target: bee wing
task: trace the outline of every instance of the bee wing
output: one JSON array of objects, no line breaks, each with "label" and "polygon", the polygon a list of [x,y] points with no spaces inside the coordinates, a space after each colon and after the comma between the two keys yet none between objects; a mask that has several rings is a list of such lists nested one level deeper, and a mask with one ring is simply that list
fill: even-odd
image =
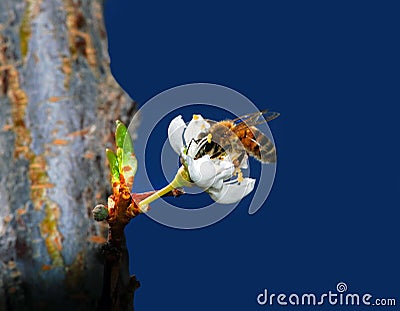
[{"label": "bee wing", "polygon": [[214,120],[209,119],[205,119],[205,121],[209,123],[210,125],[211,126],[219,122]]},{"label": "bee wing", "polygon": [[237,118],[232,120],[234,122],[238,124],[244,122],[248,125],[255,125],[260,124],[271,121],[272,120],[276,118],[280,115],[278,112],[268,111],[270,110],[266,109],[259,112],[251,113]]}]

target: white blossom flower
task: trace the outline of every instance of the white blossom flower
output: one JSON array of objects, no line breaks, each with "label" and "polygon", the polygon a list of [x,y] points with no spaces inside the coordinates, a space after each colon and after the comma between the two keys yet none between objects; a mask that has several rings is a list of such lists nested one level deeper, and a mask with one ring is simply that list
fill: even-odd
[{"label": "white blossom flower", "polygon": [[[187,126],[180,115],[171,121],[168,130],[168,136],[171,146],[176,153],[180,155],[184,163],[180,168],[173,181],[165,187],[139,202],[139,208],[143,211],[148,210],[148,204],[159,198],[174,189],[178,187],[195,185],[208,192],[211,198],[217,202],[223,204],[231,204],[239,201],[253,190],[256,179],[248,178],[243,178],[241,169],[247,169],[247,156],[246,154],[237,169],[227,154],[220,157],[211,158],[208,154],[198,157],[198,154],[206,144],[211,142],[212,138],[208,131],[211,125],[199,115],[193,115],[192,119]],[[237,175],[236,179],[231,178]]]},{"label": "white blossom flower", "polygon": [[[249,178],[242,178],[241,171],[234,167],[234,166],[228,154],[223,157],[210,159],[210,155],[205,155],[196,159],[195,158],[198,152],[211,137],[206,135],[211,125],[200,115],[193,115],[192,119],[187,126],[180,115],[171,121],[168,130],[168,136],[171,146],[182,158],[185,163],[184,165],[188,172],[191,182],[208,192],[212,199],[222,204],[228,204],[237,202],[252,191],[256,180]],[[240,168],[247,168],[247,156],[240,165]],[[230,180],[236,173],[238,174],[238,179]],[[205,136],[201,139],[197,139],[201,136]]]}]

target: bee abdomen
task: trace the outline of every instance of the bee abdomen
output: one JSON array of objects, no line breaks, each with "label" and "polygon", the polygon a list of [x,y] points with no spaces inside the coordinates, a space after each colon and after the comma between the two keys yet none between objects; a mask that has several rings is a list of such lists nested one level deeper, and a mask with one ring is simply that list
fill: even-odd
[{"label": "bee abdomen", "polygon": [[[264,163],[276,163],[276,150],[274,145],[271,140],[255,127],[251,125],[250,129],[252,134],[247,136],[253,136],[252,140],[252,144],[247,144],[251,148],[246,148],[249,153],[253,156],[259,160]],[[245,143],[244,146],[248,146]]]}]

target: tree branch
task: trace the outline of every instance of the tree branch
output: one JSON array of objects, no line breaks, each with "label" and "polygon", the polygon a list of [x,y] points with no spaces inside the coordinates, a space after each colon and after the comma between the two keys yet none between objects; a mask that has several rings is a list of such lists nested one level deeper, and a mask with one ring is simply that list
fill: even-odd
[{"label": "tree branch", "polygon": [[[104,258],[104,264],[103,287],[98,309],[100,311],[117,311],[121,310],[132,311],[134,310],[133,302],[135,290],[139,288],[140,284],[135,275],[129,276],[129,258],[124,231],[126,225],[135,217],[141,213],[138,205],[140,201],[153,194],[155,191],[131,194],[127,187],[115,187],[116,191],[108,198],[108,206],[100,205],[96,206],[93,212],[96,220],[106,220],[109,226],[109,230],[107,243],[103,246],[102,251]],[[175,189],[165,195],[167,196],[181,196],[184,192],[180,189]]]}]

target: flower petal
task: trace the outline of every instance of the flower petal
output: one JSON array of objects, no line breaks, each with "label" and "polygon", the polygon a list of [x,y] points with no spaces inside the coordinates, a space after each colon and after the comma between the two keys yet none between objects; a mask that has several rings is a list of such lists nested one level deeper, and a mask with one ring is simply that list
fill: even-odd
[{"label": "flower petal", "polygon": [[201,115],[193,115],[192,119],[189,123],[184,133],[184,137],[186,144],[187,147],[193,139],[197,139],[197,138],[200,133],[204,133],[210,128],[210,124],[206,121],[205,121]]},{"label": "flower petal", "polygon": [[223,160],[215,160],[215,163],[217,167],[217,173],[218,177],[224,180],[225,180],[232,177],[234,173],[235,169],[234,165],[233,164],[230,160],[225,159]]},{"label": "flower petal", "polygon": [[223,186],[224,180],[228,179],[232,177],[235,171],[235,168],[233,164],[229,161],[223,160],[213,159],[214,164],[216,167],[217,171],[215,180],[211,187],[216,190],[220,190]]},{"label": "flower petal", "polygon": [[183,120],[181,115],[180,115],[176,117],[170,122],[168,129],[168,136],[171,147],[173,148],[175,152],[179,154],[181,153],[184,146],[183,138],[182,138],[184,131],[186,127],[185,123]]},{"label": "flower petal", "polygon": [[232,182],[225,182],[220,190],[212,188],[208,189],[208,192],[213,200],[221,204],[229,204],[237,202],[247,195],[254,189],[255,179],[245,178],[240,184],[236,182],[238,181]]},{"label": "flower petal", "polygon": [[216,168],[213,162],[208,155],[206,155],[196,160],[188,156],[186,158],[186,162],[187,160],[189,174],[191,179],[197,186],[201,188],[206,189],[213,185],[216,181],[217,177]]}]

